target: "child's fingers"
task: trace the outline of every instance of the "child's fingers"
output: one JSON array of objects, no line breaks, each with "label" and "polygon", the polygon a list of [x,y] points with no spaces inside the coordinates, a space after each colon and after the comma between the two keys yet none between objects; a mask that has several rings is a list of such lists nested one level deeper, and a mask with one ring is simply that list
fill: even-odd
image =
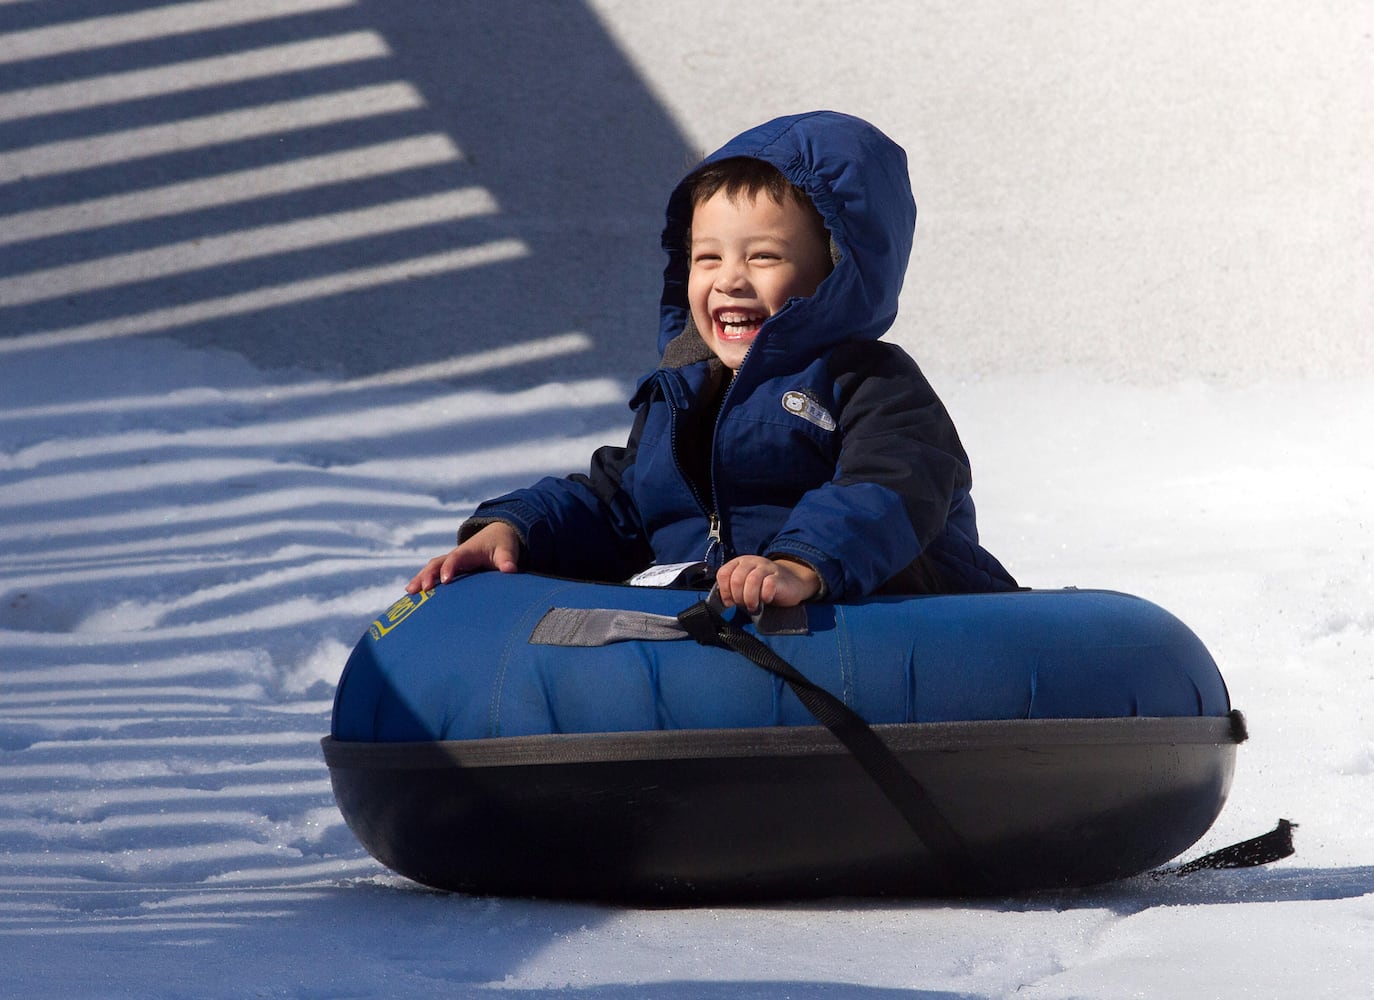
[{"label": "child's fingers", "polygon": [[738,567],[738,560],[733,560],[723,565],[716,573],[716,583],[720,598],[725,607],[732,607],[737,603],[734,576],[735,571]]},{"label": "child's fingers", "polygon": [[776,568],[772,562],[762,557],[743,556],[726,563],[717,574],[717,582],[722,600],[726,607],[741,605],[755,612],[767,598],[764,595],[764,585],[776,572]]},{"label": "child's fingers", "polygon": [[786,560],[775,561],[759,556],[741,556],[725,564],[717,573],[717,582],[721,598],[726,607],[742,605],[754,613],[766,604],[788,607],[800,604],[814,596],[819,590],[819,577],[809,568],[803,569]]},{"label": "child's fingers", "polygon": [[785,588],[782,575],[775,570],[767,575],[760,581],[759,598],[760,604],[773,604],[785,597],[784,592]]},{"label": "child's fingers", "polygon": [[514,528],[503,522],[494,522],[484,528],[460,547],[465,555],[461,569],[494,569],[507,573],[517,572],[520,547],[519,537]]},{"label": "child's fingers", "polygon": [[499,571],[505,573],[517,572],[518,568],[517,560],[518,550],[500,544],[492,551],[492,566]]},{"label": "child's fingers", "polygon": [[462,545],[451,551],[444,559],[440,574],[441,583],[446,583],[462,573],[490,568],[494,565],[491,552],[468,545]]},{"label": "child's fingers", "polygon": [[726,564],[718,574],[717,582],[720,586],[721,597],[727,607],[748,604],[747,585],[752,566],[746,558],[740,557]]},{"label": "child's fingers", "polygon": [[422,590],[432,589],[440,573],[440,567],[445,557],[440,556],[431,559],[426,564],[407,584],[405,589],[407,593],[415,594]]},{"label": "child's fingers", "polygon": [[413,594],[449,582],[462,573],[494,568],[507,573],[518,572],[519,541],[512,528],[487,533],[485,538],[479,541],[480,534],[444,554],[433,558],[406,585],[406,592]]},{"label": "child's fingers", "polygon": [[763,567],[753,566],[747,571],[738,601],[750,611],[758,611],[758,605],[763,599],[763,592],[764,572]]},{"label": "child's fingers", "polygon": [[459,547],[452,550],[442,558],[438,571],[440,582],[446,584],[456,575],[464,569],[463,549]]}]

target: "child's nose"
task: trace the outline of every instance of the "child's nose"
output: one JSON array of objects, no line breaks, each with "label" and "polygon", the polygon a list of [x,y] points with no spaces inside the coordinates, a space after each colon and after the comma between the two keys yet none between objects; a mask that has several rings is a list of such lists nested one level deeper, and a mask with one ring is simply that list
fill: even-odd
[{"label": "child's nose", "polygon": [[747,290],[749,286],[748,276],[743,261],[723,261],[721,266],[716,273],[716,289],[721,292],[728,293],[736,293]]}]

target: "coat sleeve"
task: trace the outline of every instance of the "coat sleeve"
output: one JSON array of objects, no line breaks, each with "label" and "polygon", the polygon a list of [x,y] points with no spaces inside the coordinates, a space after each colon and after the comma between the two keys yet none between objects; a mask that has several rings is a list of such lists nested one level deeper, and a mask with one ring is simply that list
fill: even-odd
[{"label": "coat sleeve", "polygon": [[608,581],[624,580],[653,561],[636,507],[622,485],[622,480],[633,465],[648,406],[640,406],[626,447],[602,447],[593,454],[588,473],[559,478],[547,477],[530,486],[480,504],[471,517],[460,526],[457,540],[462,541],[493,520],[511,524],[522,538],[521,569],[580,579]]},{"label": "coat sleeve", "polygon": [[901,348],[881,342],[866,342],[841,348],[832,358],[840,443],[834,478],[804,494],[769,547],[769,555],[789,555],[811,564],[824,579],[828,600],[851,600],[871,593],[910,565],[943,533],[956,500],[967,497],[971,484],[969,463],[951,418],[913,360]]}]

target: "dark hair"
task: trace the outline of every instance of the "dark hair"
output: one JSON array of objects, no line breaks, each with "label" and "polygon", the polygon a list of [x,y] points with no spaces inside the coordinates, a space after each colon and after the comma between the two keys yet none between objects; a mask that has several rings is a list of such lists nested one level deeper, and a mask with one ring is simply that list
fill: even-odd
[{"label": "dark hair", "polygon": [[819,236],[828,244],[831,238],[821,215],[805,191],[792,183],[776,168],[765,161],[749,157],[733,157],[706,164],[695,171],[685,180],[690,204],[693,209],[722,191],[733,201],[744,195],[752,201],[761,193],[766,193],[776,204],[783,205],[786,198],[791,197],[812,216]]}]

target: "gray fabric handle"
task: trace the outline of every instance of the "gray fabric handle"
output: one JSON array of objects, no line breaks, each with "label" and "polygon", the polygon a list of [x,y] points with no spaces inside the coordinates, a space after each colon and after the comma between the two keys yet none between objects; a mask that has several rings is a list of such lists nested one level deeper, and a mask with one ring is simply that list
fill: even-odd
[{"label": "gray fabric handle", "polygon": [[622,641],[661,641],[685,638],[687,634],[675,617],[615,609],[587,609],[554,607],[549,609],[536,625],[528,640],[532,644],[559,646],[596,647]]},{"label": "gray fabric handle", "polygon": [[[688,634],[676,617],[622,609],[553,607],[549,609],[537,623],[528,640],[530,644],[575,647],[596,647],[624,641],[668,641],[687,638]],[[759,613],[750,615],[758,633],[764,635],[804,635],[810,633],[805,605],[783,608],[765,605]],[[714,587],[707,599],[708,604],[721,615],[726,611]]]}]

